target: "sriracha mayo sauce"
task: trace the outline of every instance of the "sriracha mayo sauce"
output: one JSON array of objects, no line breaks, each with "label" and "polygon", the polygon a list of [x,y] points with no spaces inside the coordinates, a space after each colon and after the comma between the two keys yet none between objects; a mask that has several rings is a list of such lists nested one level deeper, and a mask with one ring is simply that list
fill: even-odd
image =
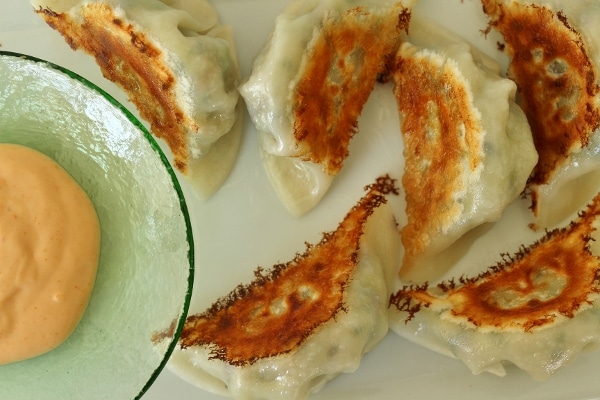
[{"label": "sriracha mayo sauce", "polygon": [[11,144],[0,144],[0,365],[27,359],[48,352],[62,343],[72,332],[79,322],[90,298],[96,276],[100,247],[100,226],[94,207],[87,195],[65,170],[50,158],[30,148]]}]

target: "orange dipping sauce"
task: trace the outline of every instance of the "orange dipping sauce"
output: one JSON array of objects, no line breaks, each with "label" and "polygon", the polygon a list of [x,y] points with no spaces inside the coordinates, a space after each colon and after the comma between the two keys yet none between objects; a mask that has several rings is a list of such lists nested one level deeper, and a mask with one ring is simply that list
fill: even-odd
[{"label": "orange dipping sauce", "polygon": [[11,144],[0,144],[0,365],[23,360],[45,353],[57,347],[69,337],[79,322],[88,304],[95,281],[100,251],[100,224],[92,202],[84,191],[65,170],[50,158],[30,148]]}]

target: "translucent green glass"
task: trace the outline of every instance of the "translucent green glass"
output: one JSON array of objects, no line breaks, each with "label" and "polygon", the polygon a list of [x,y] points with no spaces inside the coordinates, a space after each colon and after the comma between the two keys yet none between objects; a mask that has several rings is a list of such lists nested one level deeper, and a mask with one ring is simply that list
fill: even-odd
[{"label": "translucent green glass", "polygon": [[[82,320],[70,338],[56,349],[41,356],[17,363],[0,366],[0,399],[20,400],[39,399],[138,399],[151,384],[165,364],[174,347],[188,309],[193,279],[193,243],[190,222],[185,201],[176,178],[163,153],[142,125],[110,96],[81,77],[60,67],[34,58],[0,51],[0,142],[25,145],[43,152],[61,164],[86,191],[95,205],[101,224],[102,241],[99,269],[92,297]],[[157,345],[153,340],[153,335],[175,326],[174,333]]]}]

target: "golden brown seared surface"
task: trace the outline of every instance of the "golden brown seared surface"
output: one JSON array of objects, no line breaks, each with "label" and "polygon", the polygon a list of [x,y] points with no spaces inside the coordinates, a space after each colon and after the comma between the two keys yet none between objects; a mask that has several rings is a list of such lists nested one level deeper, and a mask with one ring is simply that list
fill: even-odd
[{"label": "golden brown seared surface", "polygon": [[[513,1],[510,6],[498,0],[482,0],[484,12],[491,18],[490,27],[499,31],[504,37],[508,54],[511,58],[509,73],[517,83],[522,100],[522,105],[531,126],[535,145],[540,157],[530,179],[530,185],[547,184],[553,173],[569,155],[573,151],[588,144],[590,134],[600,126],[600,114],[594,97],[598,96],[600,89],[597,84],[597,76],[580,33],[570,25],[565,15],[537,5],[523,5]],[[535,210],[536,200],[533,196],[533,209]]]},{"label": "golden brown seared surface", "polygon": [[263,358],[289,353],[295,349],[317,329],[322,325],[333,320],[339,312],[344,312],[344,292],[353,271],[358,263],[359,247],[364,225],[375,209],[385,202],[384,194],[396,190],[389,178],[380,178],[376,184],[369,187],[369,191],[347,215],[335,231],[324,234],[320,244],[308,245],[304,254],[298,254],[291,262],[274,266],[267,274],[260,267],[255,273],[256,279],[248,285],[240,285],[227,296],[219,300],[204,313],[187,317],[180,341],[181,347],[204,346],[210,348],[213,357],[233,365],[246,365]]},{"label": "golden brown seared surface", "polygon": [[399,43],[401,31],[407,30],[411,12],[400,5],[398,5],[386,15],[372,15],[369,11],[359,7],[348,11],[342,17],[326,19],[319,36],[314,39],[296,88],[294,134],[301,150],[300,156],[305,160],[322,164],[325,172],[334,176],[341,169],[343,162],[349,153],[348,148],[350,140],[356,131],[358,118],[375,84],[379,73],[384,72],[386,61],[386,57],[394,53]]},{"label": "golden brown seared surface", "polygon": [[499,330],[516,329],[524,331],[546,327],[562,317],[571,318],[579,311],[591,305],[600,292],[600,259],[590,252],[591,235],[595,229],[593,225],[600,212],[600,193],[594,199],[586,211],[567,227],[548,232],[541,240],[529,247],[524,247],[513,257],[504,254],[503,261],[475,278],[460,278],[458,282],[450,281],[441,283],[434,289],[428,289],[427,285],[406,287],[392,296],[391,303],[400,310],[409,313],[408,321],[424,307],[447,308],[452,317],[478,327]]},{"label": "golden brown seared surface", "polygon": [[470,92],[462,76],[452,64],[446,62],[439,57],[422,55],[402,46],[398,54],[392,76],[395,86],[394,90],[399,112],[402,116],[402,131],[404,143],[405,169],[402,181],[405,190],[407,223],[402,230],[402,239],[405,250],[405,265],[413,258],[423,253],[430,243],[431,237],[439,235],[453,224],[462,212],[460,203],[456,201],[456,193],[466,190],[462,176],[471,175],[482,163],[482,132],[477,111],[472,103]]},{"label": "golden brown seared surface", "polygon": [[171,70],[164,63],[164,58],[160,49],[141,32],[136,31],[135,27],[116,16],[109,5],[102,3],[84,4],[81,10],[81,20],[72,18],[66,13],[56,13],[49,9],[41,9],[36,10],[52,28],[60,32],[73,49],[81,49],[94,56],[105,77],[123,88],[132,102],[136,105],[142,117],[150,122],[153,133],[166,141],[174,155],[175,164],[180,171],[185,172],[188,160],[187,129],[198,130],[197,126],[179,107],[175,92],[176,78]]}]

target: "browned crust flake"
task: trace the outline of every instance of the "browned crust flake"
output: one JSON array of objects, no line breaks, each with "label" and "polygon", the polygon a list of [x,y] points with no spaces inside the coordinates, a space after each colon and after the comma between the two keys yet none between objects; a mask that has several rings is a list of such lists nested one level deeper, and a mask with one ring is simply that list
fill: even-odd
[{"label": "browned crust flake", "polygon": [[77,20],[64,13],[57,13],[48,8],[40,8],[35,11],[42,16],[49,26],[61,33],[72,49],[81,49],[95,58],[104,76],[109,80],[121,86],[138,109],[142,117],[150,122],[153,134],[165,140],[173,153],[175,166],[182,172],[186,171],[188,159],[187,129],[198,130],[196,124],[179,108],[175,90],[176,78],[165,63],[162,51],[142,33],[137,31],[134,26],[117,17],[109,5],[102,3],[88,3],[81,7],[81,19]]},{"label": "browned crust flake", "polygon": [[373,185],[367,186],[368,192],[350,211],[335,231],[324,234],[321,242],[316,245],[307,244],[307,250],[286,264],[278,264],[268,271],[258,268],[255,272],[255,278],[250,284],[237,286],[231,293],[220,299],[204,312],[187,318],[179,343],[181,347],[204,346],[211,350],[211,357],[238,366],[251,364],[261,359],[291,352],[299,346],[321,326],[335,319],[338,313],[345,312],[344,293],[352,273],[359,261],[360,241],[365,223],[376,208],[386,202],[384,195],[391,192],[397,193],[393,181],[388,177],[382,177]]},{"label": "browned crust flake", "polygon": [[[529,187],[548,183],[553,174],[574,150],[587,146],[591,135],[600,125],[600,115],[596,98],[600,91],[595,70],[590,59],[582,36],[569,22],[566,16],[561,12],[554,12],[547,8],[531,4],[525,5],[514,2],[509,6],[498,0],[482,0],[483,10],[491,19],[488,30],[494,28],[502,34],[506,43],[505,49],[511,59],[509,74],[517,84],[522,101],[522,105],[531,126],[534,142],[539,155],[539,161],[528,182]],[[532,201],[532,209],[536,210],[537,202],[534,191]]]},{"label": "browned crust flake", "polygon": [[401,31],[407,30],[410,19],[410,11],[399,4],[385,16],[378,15],[371,18],[370,12],[360,7],[349,10],[342,17],[326,19],[323,24],[322,31],[314,43],[296,88],[294,134],[301,152],[299,156],[304,160],[322,164],[325,172],[331,175],[338,173],[349,152],[348,148],[350,140],[356,132],[358,118],[377,80],[378,75],[384,72],[386,67],[386,57],[394,53],[399,43]]},{"label": "browned crust flake", "polygon": [[[452,316],[467,321],[477,328],[491,327],[497,329],[516,328],[526,332],[552,325],[560,316],[572,318],[581,310],[592,304],[600,291],[600,258],[592,254],[590,248],[595,221],[600,213],[600,193],[583,213],[567,227],[550,231],[540,240],[529,247],[523,247],[513,256],[503,255],[503,261],[476,277],[465,277],[440,283],[435,292],[429,289],[428,284],[407,286],[391,296],[390,304],[407,315],[406,322],[410,321],[423,307],[431,307],[438,302],[449,302],[451,306],[450,312]],[[564,281],[558,292],[550,292],[550,279]],[[502,302],[501,298],[511,298],[509,303]]]}]

